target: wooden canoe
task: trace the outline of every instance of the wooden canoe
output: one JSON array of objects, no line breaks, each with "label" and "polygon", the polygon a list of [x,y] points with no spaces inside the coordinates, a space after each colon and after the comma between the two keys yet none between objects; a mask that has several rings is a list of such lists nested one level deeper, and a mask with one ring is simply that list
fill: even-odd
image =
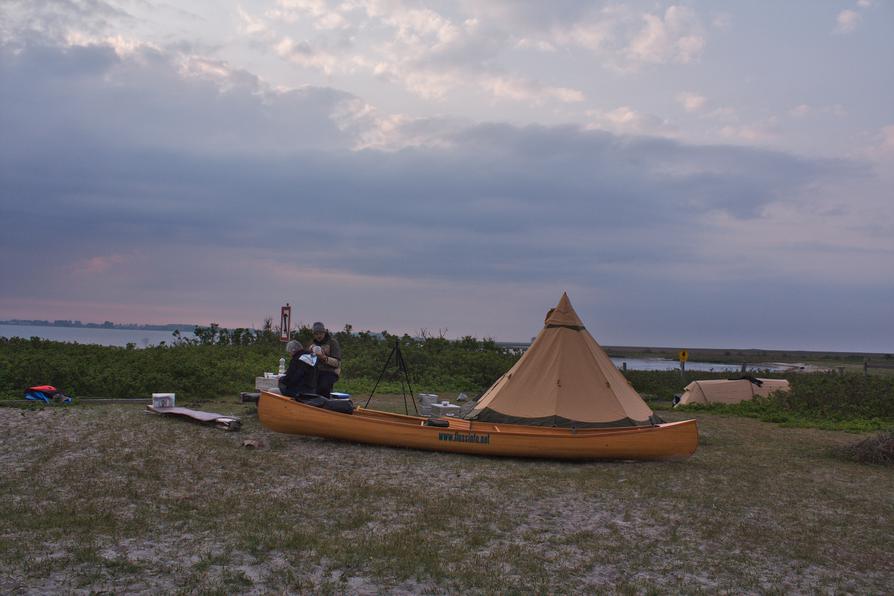
[{"label": "wooden canoe", "polygon": [[426,426],[427,418],[357,408],[353,414],[338,413],[302,404],[284,396],[263,391],[258,402],[258,417],[264,426],[274,431],[390,446],[480,455],[583,460],[653,460],[686,458],[695,452],[699,440],[696,420],[660,424],[654,426],[599,429],[571,429],[501,424],[447,418],[449,428]]}]

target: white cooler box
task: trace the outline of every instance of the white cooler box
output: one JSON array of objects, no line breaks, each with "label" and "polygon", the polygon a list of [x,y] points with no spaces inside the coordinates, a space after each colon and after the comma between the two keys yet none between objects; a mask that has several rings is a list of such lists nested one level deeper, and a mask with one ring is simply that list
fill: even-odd
[{"label": "white cooler box", "polygon": [[276,390],[278,393],[278,383],[280,376],[273,373],[265,373],[264,376],[256,377],[255,382],[255,387],[257,391],[271,391]]}]

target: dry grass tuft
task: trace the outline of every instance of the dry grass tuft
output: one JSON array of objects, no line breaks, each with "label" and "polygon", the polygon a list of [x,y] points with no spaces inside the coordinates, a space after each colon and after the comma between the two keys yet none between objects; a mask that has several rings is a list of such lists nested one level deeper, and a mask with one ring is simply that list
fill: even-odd
[{"label": "dry grass tuft", "polygon": [[894,465],[894,432],[880,432],[875,435],[862,440],[853,444],[837,449],[837,452],[844,458],[866,464]]}]

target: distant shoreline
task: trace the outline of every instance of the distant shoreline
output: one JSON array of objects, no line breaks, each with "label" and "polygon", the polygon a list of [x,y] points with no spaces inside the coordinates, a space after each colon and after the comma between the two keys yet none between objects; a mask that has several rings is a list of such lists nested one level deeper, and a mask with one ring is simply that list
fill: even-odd
[{"label": "distant shoreline", "polygon": [[[711,348],[655,346],[622,346],[602,345],[611,357],[677,360],[679,351],[686,348],[690,360],[721,363],[765,363],[798,361],[816,363],[827,367],[842,364],[862,364],[864,359],[881,360],[889,361],[894,360],[894,349],[890,352],[875,352],[856,350],[820,350],[741,348]],[[182,333],[193,333],[196,327],[203,326],[192,324],[120,324],[107,321],[103,323],[83,323],[79,321],[14,320],[0,320],[0,326],[28,326],[61,329],[103,329],[133,331],[156,331],[171,332],[178,330]],[[497,346],[522,351],[527,349],[531,342],[496,341]]]},{"label": "distant shoreline", "polygon": [[168,331],[193,332],[197,325],[191,324],[119,324],[110,322],[98,323],[83,323],[79,321],[58,321],[36,320],[17,320],[4,320],[0,321],[0,325],[13,326],[27,326],[61,328],[90,329],[110,329],[144,331]]}]

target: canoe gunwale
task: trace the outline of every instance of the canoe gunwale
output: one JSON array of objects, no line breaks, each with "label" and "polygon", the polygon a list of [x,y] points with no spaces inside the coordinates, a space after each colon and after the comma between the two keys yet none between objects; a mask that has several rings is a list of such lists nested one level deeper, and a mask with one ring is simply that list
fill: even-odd
[{"label": "canoe gunwale", "polygon": [[[688,422],[684,421],[643,426],[605,427],[570,428],[539,426],[529,426],[461,419],[470,424],[468,428],[459,429],[451,426],[447,430],[461,430],[468,432],[511,434],[518,436],[541,437],[550,436],[564,438],[584,437],[607,434],[617,434],[625,432],[638,432],[652,430],[660,426],[676,425]],[[355,415],[379,421],[403,425],[407,425],[407,422],[388,419],[392,417],[397,417],[425,421],[425,417],[410,416],[377,410],[371,410],[360,407]],[[451,421],[449,417],[440,419]],[[437,430],[438,427],[425,427]],[[369,417],[367,413],[375,413]]]}]

